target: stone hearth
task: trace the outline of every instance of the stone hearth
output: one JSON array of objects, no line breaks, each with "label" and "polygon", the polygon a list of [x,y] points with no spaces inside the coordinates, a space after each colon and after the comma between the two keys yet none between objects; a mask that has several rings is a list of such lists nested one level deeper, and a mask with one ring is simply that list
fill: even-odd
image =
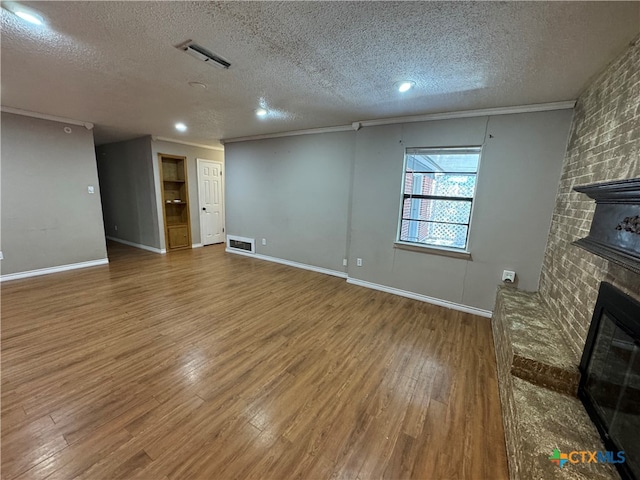
[{"label": "stone hearth", "polygon": [[561,330],[538,294],[520,291],[511,287],[502,287],[498,290],[492,325],[496,354],[499,386],[510,476],[511,480],[554,479],[619,479],[618,472],[609,464],[569,464],[561,469],[547,459],[557,447],[561,452],[605,450],[597,430],[580,401],[575,396],[580,377],[578,369],[579,360],[572,351]]},{"label": "stone hearth", "polygon": [[562,393],[576,396],[580,375],[578,369],[579,360],[564,339],[564,335],[552,319],[550,313],[544,305],[538,293],[525,292],[508,287],[502,287],[498,293],[494,317],[498,320],[493,323],[494,335],[503,339],[506,357],[505,362],[511,366],[510,373],[534,384]]}]

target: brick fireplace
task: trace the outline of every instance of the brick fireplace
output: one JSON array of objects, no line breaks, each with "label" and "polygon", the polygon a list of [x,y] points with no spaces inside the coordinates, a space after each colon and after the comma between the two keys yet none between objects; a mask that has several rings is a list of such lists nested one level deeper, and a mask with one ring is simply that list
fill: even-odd
[{"label": "brick fireplace", "polygon": [[587,338],[601,282],[607,282],[636,300],[640,300],[640,273],[573,245],[576,241],[589,235],[596,205],[586,194],[573,190],[575,186],[640,177],[640,43],[637,39],[587,86],[577,101],[542,268],[538,292],[523,292],[507,286],[499,289],[492,322],[510,474],[511,479],[617,479],[619,475],[612,464],[577,464],[561,469],[549,460],[554,449],[567,453],[572,450],[605,451],[606,447],[580,400],[576,397],[580,376],[579,364]]},{"label": "brick fireplace", "polygon": [[587,196],[573,190],[575,186],[608,181],[640,177],[640,41],[636,41],[588,86],[577,101],[559,187],[540,279],[539,292],[554,316],[562,320],[559,325],[576,355],[580,355],[585,343],[600,282],[604,279],[631,296],[640,299],[640,287],[637,276],[633,272],[573,246],[573,242],[588,235],[595,208],[594,202]]}]

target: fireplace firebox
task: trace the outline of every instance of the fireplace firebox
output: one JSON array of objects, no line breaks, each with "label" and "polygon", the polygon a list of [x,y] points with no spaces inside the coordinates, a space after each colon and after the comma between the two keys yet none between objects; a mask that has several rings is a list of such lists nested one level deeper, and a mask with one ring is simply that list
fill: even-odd
[{"label": "fireplace firebox", "polygon": [[581,377],[578,394],[599,431],[608,451],[616,452],[612,458],[621,458],[616,453],[623,451],[625,462],[615,463],[621,476],[624,480],[640,480],[640,303],[622,292],[609,283],[602,282],[580,365]]}]

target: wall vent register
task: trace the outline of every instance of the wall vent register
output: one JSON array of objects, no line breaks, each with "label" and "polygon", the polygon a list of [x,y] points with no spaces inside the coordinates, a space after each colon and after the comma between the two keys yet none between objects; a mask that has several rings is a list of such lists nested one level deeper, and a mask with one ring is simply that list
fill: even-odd
[{"label": "wall vent register", "polygon": [[233,250],[241,251],[249,253],[255,253],[255,239],[251,238],[239,237],[238,236],[228,235],[227,238],[227,248]]}]

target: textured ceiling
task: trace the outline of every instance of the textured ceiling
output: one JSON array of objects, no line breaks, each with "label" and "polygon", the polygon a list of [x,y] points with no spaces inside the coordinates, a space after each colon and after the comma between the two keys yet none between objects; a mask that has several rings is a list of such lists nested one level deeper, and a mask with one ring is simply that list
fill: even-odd
[{"label": "textured ceiling", "polygon": [[[220,139],[344,124],[367,119],[559,101],[575,99],[590,78],[603,68],[640,32],[640,2],[144,2],[22,2],[43,14],[48,27],[32,27],[2,9],[2,105],[93,122],[97,144],[148,134],[178,138],[193,142],[214,143]],[[172,47],[190,38],[233,63],[228,71],[208,66]],[[404,78],[416,81],[416,88],[403,95],[394,90],[393,83]],[[262,101],[272,113],[259,120],[253,112]],[[190,126],[186,133],[177,133],[172,126],[179,120]],[[189,87],[189,81],[203,82],[207,89]]]}]

